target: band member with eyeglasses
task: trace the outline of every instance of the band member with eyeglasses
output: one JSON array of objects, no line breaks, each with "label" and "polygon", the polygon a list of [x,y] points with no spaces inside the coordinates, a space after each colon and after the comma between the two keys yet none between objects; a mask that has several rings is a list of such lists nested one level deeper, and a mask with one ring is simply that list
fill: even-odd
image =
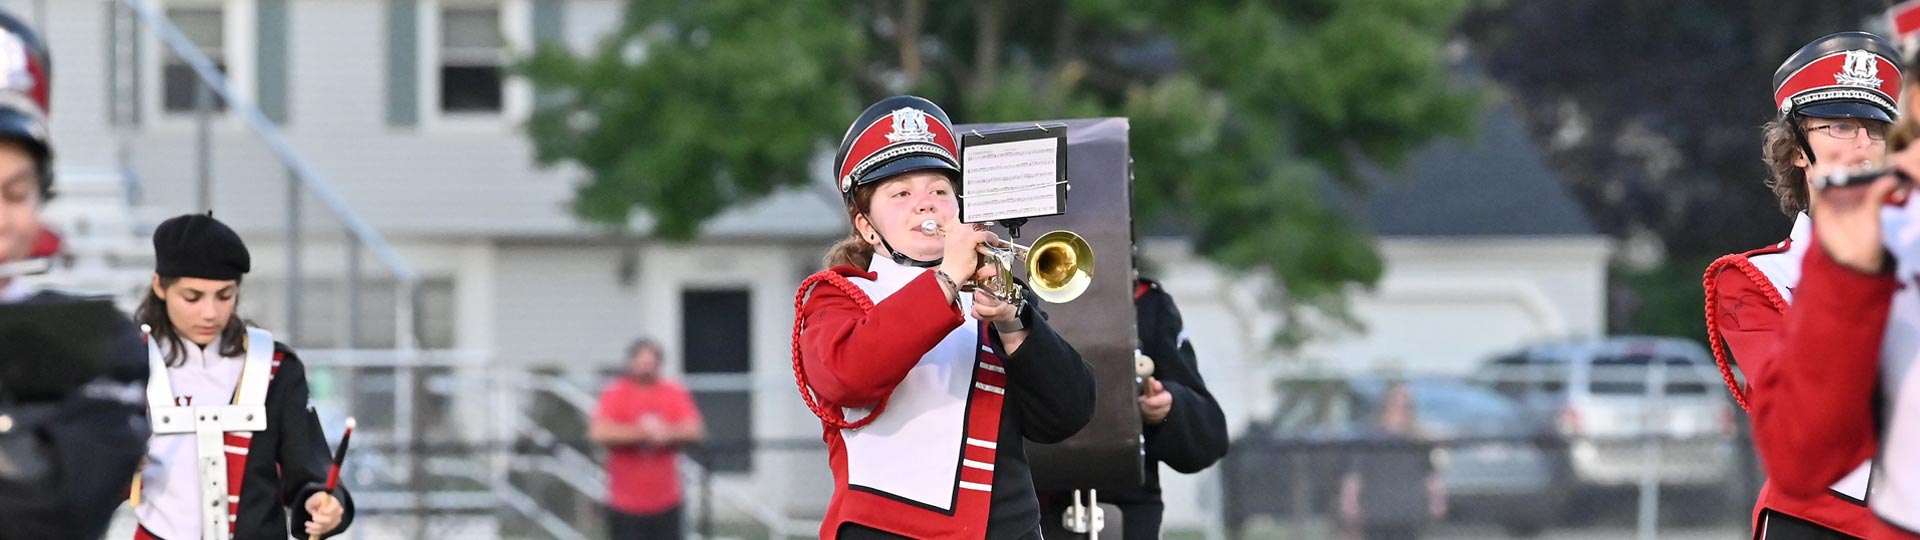
[{"label": "band member with eyeglasses", "polygon": [[[1833,351],[1818,362],[1785,363],[1774,377],[1787,383],[1776,387],[1777,401],[1800,406],[1757,409],[1755,425],[1767,425],[1778,434],[1762,451],[1769,455],[1792,455],[1801,459],[1767,461],[1767,474],[1784,490],[1813,490],[1852,473],[1860,457],[1857,451],[1836,451],[1826,441],[1870,438],[1876,451],[1869,479],[1868,508],[1892,531],[1875,531],[1870,538],[1920,538],[1920,368],[1920,281],[1920,204],[1912,204],[1913,179],[1920,178],[1920,145],[1912,144],[1920,134],[1920,104],[1910,99],[1920,87],[1920,73],[1907,71],[1903,83],[1908,100],[1888,136],[1889,166],[1847,169],[1815,180],[1815,213],[1823,217],[1816,236],[1823,247],[1873,279],[1856,280],[1851,288],[1808,289],[1801,304],[1821,303],[1843,310],[1856,326],[1820,339],[1790,339],[1793,345],[1820,341]],[[1897,34],[1907,36],[1904,65],[1912,65],[1920,40],[1920,6],[1902,5],[1889,10]],[[1801,325],[1804,337],[1832,329],[1815,325]],[[1829,294],[1843,301],[1823,302],[1814,296]],[[1871,316],[1865,320],[1852,319],[1854,312]]]},{"label": "band member with eyeglasses", "polygon": [[[1820,38],[1793,53],[1777,70],[1772,84],[1778,115],[1763,128],[1768,183],[1786,214],[1796,218],[1789,238],[1773,246],[1720,258],[1708,267],[1704,279],[1709,339],[1723,375],[1737,402],[1751,414],[1755,443],[1770,476],[1754,508],[1754,535],[1763,539],[1908,538],[1874,517],[1867,507],[1867,479],[1877,442],[1869,422],[1833,422],[1825,419],[1836,412],[1870,418],[1874,390],[1871,376],[1842,382],[1833,371],[1837,359],[1878,358],[1896,281],[1888,270],[1879,232],[1880,204],[1896,187],[1890,179],[1864,188],[1817,189],[1808,180],[1887,162],[1887,131],[1898,115],[1902,68],[1891,42],[1869,33],[1844,32]],[[1732,375],[1734,361],[1746,378],[1744,389]]]},{"label": "band member with eyeglasses", "polygon": [[837,152],[834,174],[854,232],[827,252],[828,269],[804,280],[797,294],[794,337],[795,373],[801,397],[822,424],[835,486],[819,535],[827,539],[1038,539],[1041,515],[1024,446],[1025,442],[1054,443],[1072,436],[1089,422],[1095,403],[1091,370],[1071,345],[1053,331],[1032,297],[1001,299],[983,290],[963,291],[963,284],[994,277],[992,265],[980,265],[984,244],[998,240],[984,229],[961,223],[957,218],[958,144],[948,115],[932,102],[914,96],[894,96],[871,105],[852,123]]}]

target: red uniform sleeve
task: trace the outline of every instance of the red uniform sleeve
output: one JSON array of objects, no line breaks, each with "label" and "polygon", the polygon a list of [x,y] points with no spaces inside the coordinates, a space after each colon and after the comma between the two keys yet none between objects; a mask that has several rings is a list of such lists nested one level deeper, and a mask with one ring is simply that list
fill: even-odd
[{"label": "red uniform sleeve", "polygon": [[807,297],[799,313],[803,326],[798,340],[803,367],[814,395],[839,407],[870,407],[886,397],[917,363],[921,357],[965,321],[957,306],[949,301],[930,270],[873,306],[871,311],[864,310],[851,294],[830,283],[821,283]]},{"label": "red uniform sleeve", "polygon": [[1714,279],[1714,301],[1716,305],[1716,325],[1750,387],[1756,379],[1756,370],[1774,362],[1777,348],[1783,338],[1784,316],[1768,296],[1763,288],[1736,265],[1719,266]]},{"label": "red uniform sleeve", "polygon": [[1898,285],[1890,275],[1864,275],[1838,265],[1817,245],[1808,249],[1792,308],[1782,315],[1766,301],[1759,285],[1738,269],[1723,270],[1717,278],[1720,324],[1728,344],[1749,382],[1749,403],[1755,441],[1767,473],[1775,488],[1795,497],[1821,494],[1875,452],[1872,400],[1877,380],[1876,366],[1893,293]]}]

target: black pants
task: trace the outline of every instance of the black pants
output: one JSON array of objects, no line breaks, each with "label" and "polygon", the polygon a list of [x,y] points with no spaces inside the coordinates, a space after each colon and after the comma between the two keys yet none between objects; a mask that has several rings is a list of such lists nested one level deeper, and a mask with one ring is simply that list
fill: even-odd
[{"label": "black pants", "polygon": [[1758,537],[1762,540],[1858,540],[1852,537],[1802,519],[1767,510],[1762,517],[1762,534]]},{"label": "black pants", "polygon": [[629,514],[616,509],[607,508],[610,540],[683,540],[682,525],[683,506],[677,506],[656,514]]},{"label": "black pants", "polygon": [[1160,540],[1161,528],[1164,506],[1162,502],[1151,502],[1129,503],[1116,505],[1122,512],[1121,521],[1124,540]]}]

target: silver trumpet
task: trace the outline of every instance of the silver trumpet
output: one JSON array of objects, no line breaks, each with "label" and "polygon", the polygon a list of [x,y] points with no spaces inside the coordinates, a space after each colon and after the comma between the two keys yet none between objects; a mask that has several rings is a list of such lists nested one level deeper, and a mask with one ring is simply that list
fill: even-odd
[{"label": "silver trumpet", "polygon": [[[970,278],[960,285],[960,290],[970,292],[980,288],[1004,302],[1015,303],[1021,300],[1021,286],[1015,281],[1011,271],[1018,261],[1024,261],[1031,288],[1040,299],[1053,303],[1064,303],[1076,299],[1090,286],[1095,266],[1094,252],[1084,238],[1070,231],[1056,230],[1042,235],[1029,247],[1005,241],[984,244],[988,251],[981,264],[991,264],[996,268],[995,276],[984,282]],[[946,233],[935,220],[929,219],[921,224],[921,230],[944,237]]]}]

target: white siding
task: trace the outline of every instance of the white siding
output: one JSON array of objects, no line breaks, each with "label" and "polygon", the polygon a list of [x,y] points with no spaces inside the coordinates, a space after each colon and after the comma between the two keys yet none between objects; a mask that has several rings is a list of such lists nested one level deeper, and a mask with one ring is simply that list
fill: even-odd
[{"label": "white siding", "polygon": [[1422,373],[1465,374],[1491,355],[1537,339],[1572,336],[1596,336],[1604,334],[1605,282],[1607,243],[1600,238],[1536,238],[1532,239],[1427,240],[1387,239],[1381,243],[1388,270],[1375,292],[1355,297],[1355,309],[1368,326],[1366,335],[1317,344],[1303,353],[1337,370],[1394,370]]},{"label": "white siding", "polygon": [[[504,121],[492,127],[390,128],[385,123],[385,0],[291,0],[290,122],[282,128],[291,144],[358,214],[387,236],[590,236],[598,232],[574,219],[565,206],[581,173],[571,168],[540,169],[533,161],[532,149],[517,125]],[[57,57],[53,132],[62,165],[105,168],[115,164],[116,132],[107,124],[106,1],[48,1],[49,34]],[[249,130],[230,117],[216,121],[212,138],[214,209],[244,233],[263,232],[282,223],[287,177],[285,169]],[[197,182],[195,132],[189,119],[142,110],[145,124],[127,138],[149,204],[174,212],[192,208]],[[815,192],[779,195],[716,220],[706,230],[715,235],[808,237],[836,234],[845,224],[823,179]],[[606,32],[619,12],[618,4],[604,0],[569,2],[566,25],[570,32]],[[307,211],[314,224],[333,224],[316,205]],[[599,36],[576,34],[567,36],[570,43],[592,43]],[[157,57],[157,43],[147,31],[148,57]],[[158,81],[142,80],[149,93]]]},{"label": "white siding", "polygon": [[497,272],[493,295],[497,314],[492,331],[496,337],[495,361],[506,364],[556,364],[572,367],[599,368],[620,366],[621,351],[629,341],[645,331],[637,289],[619,284],[616,273],[620,249],[612,246],[552,246],[512,244],[500,246],[496,256]]}]

